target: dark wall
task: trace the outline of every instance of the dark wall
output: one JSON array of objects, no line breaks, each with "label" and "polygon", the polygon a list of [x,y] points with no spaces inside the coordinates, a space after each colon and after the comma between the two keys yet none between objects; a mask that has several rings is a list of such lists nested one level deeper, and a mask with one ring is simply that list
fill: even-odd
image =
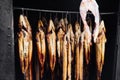
[{"label": "dark wall", "polygon": [[119,11],[118,18],[118,22],[117,23],[118,27],[117,25],[118,30],[117,35],[117,42],[116,46],[117,50],[117,54],[116,57],[117,55],[116,63],[117,61],[116,70],[116,77],[115,75],[116,79],[114,80],[120,80],[120,0],[119,2],[119,8],[118,13]]},{"label": "dark wall", "polygon": [[14,76],[15,78],[14,73],[15,69],[14,68],[14,40],[13,36],[14,38],[13,29],[13,24],[12,26],[13,22],[13,11],[12,7],[13,9],[12,3],[13,5],[12,0],[0,0],[0,80],[14,80]]},{"label": "dark wall", "polygon": [[[81,0],[28,0],[30,1],[26,0],[13,0],[14,4],[14,7],[23,7],[34,8],[43,9],[47,9],[62,10],[68,10],[66,11],[70,10],[75,11],[79,11],[79,7]],[[100,10],[100,12],[106,12],[117,11],[118,1],[120,0],[96,0],[99,6]],[[33,4],[35,5],[32,5]]]}]

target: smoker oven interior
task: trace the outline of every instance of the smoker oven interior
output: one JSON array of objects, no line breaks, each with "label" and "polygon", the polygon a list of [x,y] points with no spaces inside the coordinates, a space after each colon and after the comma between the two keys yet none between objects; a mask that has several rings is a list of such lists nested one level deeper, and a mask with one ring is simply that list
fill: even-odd
[{"label": "smoker oven interior", "polygon": [[[33,56],[32,60],[33,72],[33,80],[37,79],[36,78],[36,65],[38,65],[38,60],[37,56],[35,38],[35,34],[37,26],[38,20],[39,19],[43,17],[45,17],[48,21],[51,17],[54,20],[56,16],[55,17],[56,13],[47,12],[43,12],[31,11],[24,10],[24,12],[21,10],[14,9],[13,12],[14,10],[14,34],[15,38],[14,36],[15,46],[15,79],[18,80],[22,80],[23,78],[23,76],[21,72],[20,65],[18,50],[17,40],[18,24],[19,16],[22,12],[23,13],[27,16],[29,21],[32,28],[33,42],[33,53],[32,58]],[[105,52],[105,63],[103,67],[102,78],[102,80],[115,80],[113,79],[115,72],[114,74],[115,66],[115,55],[116,57],[115,49],[117,29],[117,14],[107,14],[103,15],[100,15],[101,20],[104,20],[106,29],[106,34],[107,40]],[[90,76],[90,80],[95,80],[95,64],[94,59],[95,61],[95,55],[94,44],[93,44],[91,52],[92,52],[91,58],[92,58],[91,64],[90,69],[91,67],[90,74],[91,72]],[[68,14],[67,19],[68,17],[69,22],[71,22],[73,26],[73,31],[74,29],[74,24],[77,19],[78,19],[78,20],[80,24],[80,18],[79,14]],[[46,78],[44,79],[49,80],[50,78],[50,76],[49,69],[44,70],[47,72],[45,72]],[[63,17],[64,19],[66,16],[66,14],[62,13],[57,13],[57,18],[59,19]],[[87,16],[91,18],[93,23],[94,23],[93,20],[94,20],[93,15],[89,15]],[[24,5],[22,6],[20,7],[27,7]],[[48,66],[47,62],[46,64],[46,68]],[[57,80],[59,76],[54,79]],[[57,10],[57,9],[58,8],[54,9]],[[15,7],[17,7],[16,5]],[[15,4],[15,1],[14,2]],[[43,7],[44,9],[44,6]],[[82,26],[82,23],[81,24]],[[57,68],[57,65],[56,66]]]}]

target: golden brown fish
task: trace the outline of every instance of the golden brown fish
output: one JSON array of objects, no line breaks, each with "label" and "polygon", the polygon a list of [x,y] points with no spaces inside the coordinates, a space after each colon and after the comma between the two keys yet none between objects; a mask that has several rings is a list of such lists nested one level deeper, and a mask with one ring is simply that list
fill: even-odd
[{"label": "golden brown fish", "polygon": [[75,61],[75,79],[77,80],[81,79],[79,80],[83,80],[83,42],[80,40],[81,36],[81,31],[80,26],[78,22],[76,22],[75,25],[75,55],[76,53],[75,59],[76,63]]},{"label": "golden brown fish", "polygon": [[97,66],[97,80],[101,80],[101,76],[102,70],[104,64],[104,60],[105,48],[106,38],[105,33],[106,31],[104,22],[102,19],[100,26],[99,27],[99,31],[96,43],[96,60],[97,64],[96,62]]},{"label": "golden brown fish", "polygon": [[62,76],[62,80],[66,80],[67,78],[67,48],[68,44],[67,40],[67,36],[65,34],[63,44],[63,68],[62,66],[63,71]]},{"label": "golden brown fish", "polygon": [[47,39],[48,49],[50,62],[50,68],[53,73],[55,67],[56,61],[56,40],[55,27],[52,20],[50,20],[49,23],[47,34]]},{"label": "golden brown fish", "polygon": [[38,32],[36,34],[36,39],[37,43],[36,41],[37,47],[37,51],[40,65],[40,75],[41,79],[42,79],[44,71],[44,66],[46,54],[46,48],[45,37],[45,33],[43,29],[44,26],[41,20],[39,20],[38,23]]},{"label": "golden brown fish", "polygon": [[20,15],[19,22],[20,33],[19,31],[18,34],[18,47],[19,53],[20,61],[22,72],[24,75],[26,80],[29,80],[27,79],[32,80],[32,66],[31,62],[32,58],[32,32],[31,27],[26,16]]}]

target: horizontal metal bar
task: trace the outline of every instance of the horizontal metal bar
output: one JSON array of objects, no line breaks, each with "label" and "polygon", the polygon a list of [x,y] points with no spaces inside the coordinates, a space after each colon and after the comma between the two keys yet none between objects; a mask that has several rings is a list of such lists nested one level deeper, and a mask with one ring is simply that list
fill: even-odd
[{"label": "horizontal metal bar", "polygon": [[25,10],[32,11],[45,12],[58,13],[77,13],[79,12],[67,11],[62,11],[50,10],[37,9],[28,8],[24,8],[14,7],[14,10],[18,9],[19,10]]},{"label": "horizontal metal bar", "polygon": [[[45,12],[58,13],[67,13],[65,14],[70,13],[79,14],[81,12],[73,11],[61,11],[53,10],[49,10],[37,9],[27,8],[15,7],[12,9],[17,10],[23,10],[32,11]],[[107,15],[110,14],[108,15],[113,14],[120,14],[116,12],[101,12],[100,15]],[[91,14],[93,13],[89,13],[87,14]]]}]

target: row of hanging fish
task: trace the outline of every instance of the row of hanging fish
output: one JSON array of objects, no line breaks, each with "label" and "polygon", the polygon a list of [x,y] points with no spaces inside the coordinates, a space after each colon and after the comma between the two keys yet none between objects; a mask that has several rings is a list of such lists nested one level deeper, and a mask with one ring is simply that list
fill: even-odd
[{"label": "row of hanging fish", "polygon": [[[68,22],[66,18],[64,19],[62,19],[56,23],[52,21],[52,19],[49,20],[49,23],[47,27],[47,31],[45,28],[46,28],[45,25],[42,20],[39,20],[38,23],[38,29],[36,32],[36,37],[35,35],[36,40],[37,54],[38,54],[39,62],[41,67],[40,71],[41,79],[42,79],[44,73],[44,69],[46,54],[49,54],[49,65],[51,72],[52,73],[53,73],[56,65],[56,60],[58,59],[60,65],[62,70],[62,80],[71,80],[73,79],[71,75],[72,73],[72,62],[75,61],[75,72],[74,77],[75,75],[75,80],[83,80],[83,71],[84,65],[83,67],[84,59],[82,58],[85,58],[85,62],[87,66],[88,65],[90,61],[90,50],[91,44],[87,42],[87,34],[85,30],[81,31],[81,27],[79,23],[77,21],[75,24],[75,31],[73,31],[73,27],[72,24],[68,24]],[[33,49],[31,48],[33,48],[32,43],[33,45],[32,36],[32,30],[29,22],[28,21],[26,16],[22,15],[20,15],[19,22],[19,29],[20,29],[18,33],[18,41],[19,53],[21,69],[25,77],[25,80],[32,80],[32,75],[31,68],[28,67],[31,65],[31,61]],[[97,38],[96,47],[96,55],[97,73],[97,80],[100,80],[103,66],[104,62],[104,58],[105,48],[106,38],[105,34],[106,30],[105,28],[104,21],[101,21],[99,28],[99,34]],[[30,73],[28,73],[28,70],[30,70]],[[52,78],[53,80],[55,79],[53,78]],[[48,47],[48,52],[47,50]]]}]

